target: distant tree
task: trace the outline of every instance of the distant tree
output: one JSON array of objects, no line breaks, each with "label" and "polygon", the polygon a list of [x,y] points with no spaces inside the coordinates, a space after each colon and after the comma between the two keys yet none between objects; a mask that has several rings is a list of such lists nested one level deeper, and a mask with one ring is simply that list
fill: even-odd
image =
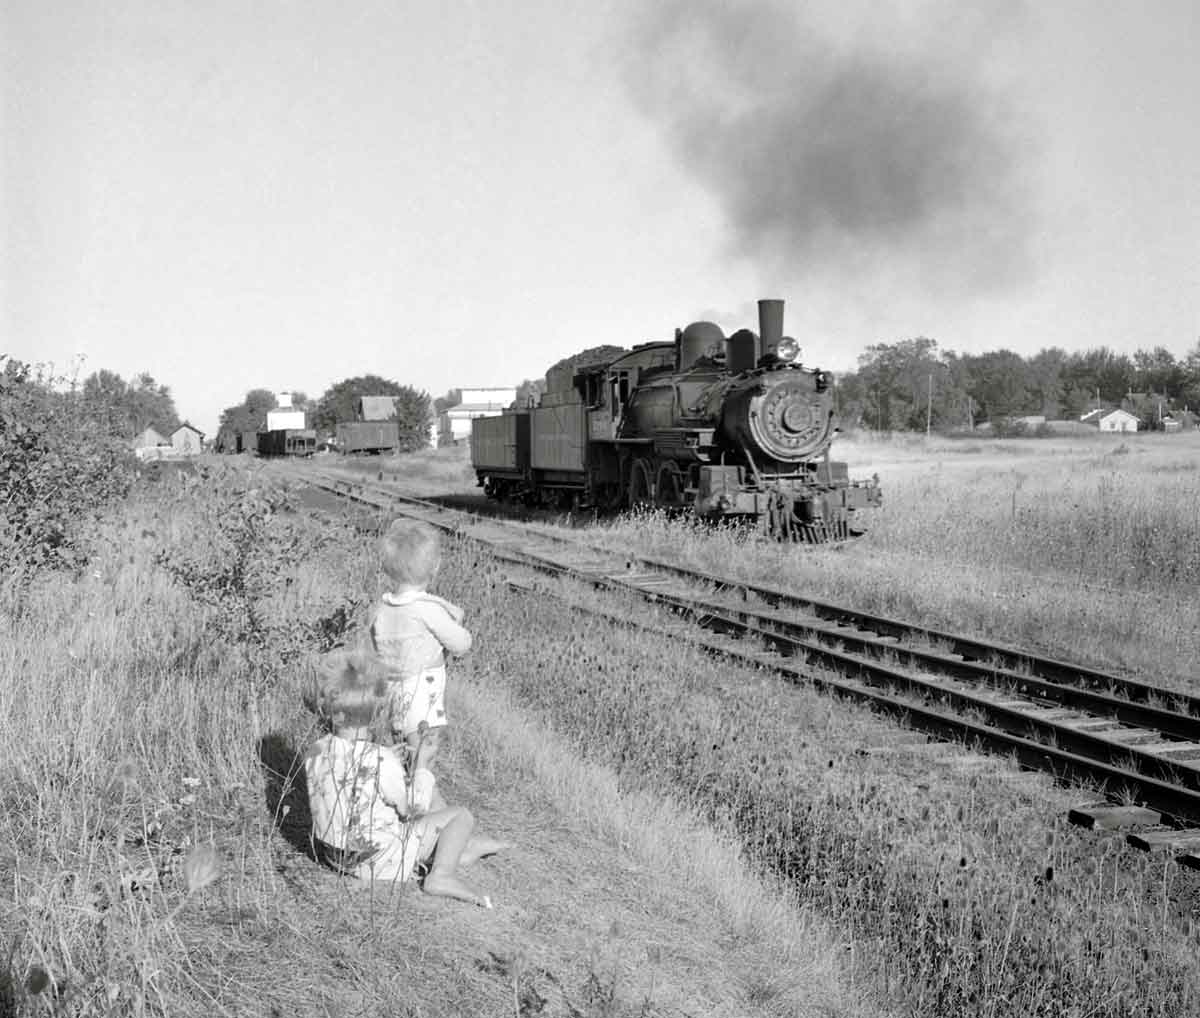
[{"label": "distant tree", "polygon": [[430,430],[434,419],[431,399],[427,392],[418,390],[407,386],[401,386],[396,401],[396,418],[399,428],[399,450],[404,453],[427,448],[430,443]]},{"label": "distant tree", "polygon": [[176,429],[180,422],[169,387],[158,384],[149,373],[141,373],[128,383],[119,374],[106,370],[101,370],[90,375],[85,379],[80,395],[82,412],[91,425],[100,429],[102,433],[117,438],[132,438],[149,427],[154,427],[165,435]]},{"label": "distant tree", "polygon": [[1115,352],[1106,347],[1100,347],[1070,354],[1062,368],[1063,391],[1067,394],[1068,409],[1077,416],[1095,408],[1098,403],[1117,406],[1135,382],[1135,368],[1129,357]]},{"label": "distant tree", "polygon": [[859,358],[859,370],[842,378],[840,385],[840,412],[847,418],[857,417],[865,426],[881,430],[924,430],[928,421],[935,428],[957,423],[964,393],[958,388],[954,374],[949,369],[953,354],[940,355],[935,340],[924,336],[893,343],[871,345]]},{"label": "distant tree", "polygon": [[459,405],[462,400],[462,390],[459,388],[452,388],[446,392],[446,394],[433,400],[433,409],[435,414],[439,415],[451,407]]},{"label": "distant tree", "polygon": [[313,414],[314,427],[327,432],[334,432],[337,424],[354,420],[356,399],[365,396],[397,396],[395,418],[399,425],[401,451],[409,451],[427,447],[429,443],[429,432],[433,419],[433,406],[428,393],[376,375],[365,375],[345,379],[331,386],[317,401]]},{"label": "distant tree", "polygon": [[1182,361],[1183,375],[1180,396],[1186,407],[1193,411],[1200,410],[1200,339],[1189,352]]},{"label": "distant tree", "polygon": [[1140,349],[1133,354],[1133,364],[1135,372],[1133,390],[1142,393],[1152,393],[1173,398],[1181,395],[1187,376],[1186,366],[1177,361],[1171,351],[1161,346],[1148,351]]},{"label": "distant tree", "polygon": [[1029,360],[1028,384],[1038,406],[1039,411],[1049,419],[1056,419],[1062,415],[1065,402],[1063,388],[1063,371],[1069,356],[1062,348],[1053,347],[1041,350]]},{"label": "distant tree", "polygon": [[1000,426],[1010,417],[1030,412],[1032,406],[1038,399],[1037,391],[1030,385],[1030,369],[1021,356],[1009,350],[999,350],[968,358],[972,381],[970,395],[979,409],[978,416]]},{"label": "distant tree", "polygon": [[546,390],[546,383],[544,377],[540,378],[523,380],[517,388],[513,406],[517,408],[523,408],[532,404],[536,404]]},{"label": "distant tree", "polygon": [[248,392],[242,403],[227,408],[222,412],[219,423],[221,428],[237,432],[265,430],[268,412],[276,408],[277,400],[273,392],[265,389],[255,389]]}]

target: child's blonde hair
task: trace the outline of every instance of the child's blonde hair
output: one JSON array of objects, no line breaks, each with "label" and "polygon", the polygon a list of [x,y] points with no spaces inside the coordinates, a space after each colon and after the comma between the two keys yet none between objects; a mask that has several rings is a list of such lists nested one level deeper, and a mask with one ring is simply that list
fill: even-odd
[{"label": "child's blonde hair", "polygon": [[374,723],[387,705],[387,673],[382,663],[374,653],[368,650],[340,651],[329,652],[316,660],[310,687],[305,696],[306,703],[335,727],[364,727]]},{"label": "child's blonde hair", "polygon": [[398,519],[391,524],[380,543],[381,569],[394,584],[418,587],[424,587],[433,579],[440,563],[440,539],[438,531],[430,525],[422,522]]}]

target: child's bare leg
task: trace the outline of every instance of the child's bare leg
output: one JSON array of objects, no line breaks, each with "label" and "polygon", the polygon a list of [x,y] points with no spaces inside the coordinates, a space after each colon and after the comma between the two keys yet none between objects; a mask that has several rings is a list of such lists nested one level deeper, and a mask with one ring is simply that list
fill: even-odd
[{"label": "child's bare leg", "polygon": [[512,843],[495,839],[485,835],[473,835],[469,840],[460,857],[460,866],[466,866],[480,859],[513,848]]},{"label": "child's bare leg", "polygon": [[490,899],[471,884],[458,876],[457,871],[464,853],[472,839],[474,820],[469,811],[462,807],[451,807],[426,816],[423,821],[438,832],[431,867],[423,882],[423,890],[428,894],[464,900],[486,908],[492,908]]},{"label": "child's bare leg", "polygon": [[446,808],[445,800],[437,791],[435,780],[431,767],[439,746],[438,729],[408,734],[405,739],[408,756],[411,793],[411,806],[418,813],[434,812]]}]

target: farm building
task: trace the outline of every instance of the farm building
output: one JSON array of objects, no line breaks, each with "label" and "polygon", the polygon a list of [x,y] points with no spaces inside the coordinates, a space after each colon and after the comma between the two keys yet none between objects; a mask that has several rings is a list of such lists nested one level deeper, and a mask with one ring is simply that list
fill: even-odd
[{"label": "farm building", "polygon": [[472,420],[479,417],[498,416],[516,400],[516,387],[503,388],[478,388],[461,390],[460,403],[445,410],[440,416],[439,421],[437,447],[443,447],[463,442],[470,438]]},{"label": "farm building", "polygon": [[1096,427],[1103,432],[1137,432],[1139,425],[1139,419],[1134,415],[1122,409],[1100,409],[1089,412],[1080,418],[1081,422],[1090,426]]},{"label": "farm building", "polygon": [[186,422],[171,434],[170,445],[175,454],[194,455],[201,453],[204,435],[200,430]]},{"label": "farm building", "polygon": [[1171,411],[1163,420],[1163,429],[1168,432],[1176,432],[1196,430],[1200,426],[1200,417],[1186,410],[1180,411]]}]

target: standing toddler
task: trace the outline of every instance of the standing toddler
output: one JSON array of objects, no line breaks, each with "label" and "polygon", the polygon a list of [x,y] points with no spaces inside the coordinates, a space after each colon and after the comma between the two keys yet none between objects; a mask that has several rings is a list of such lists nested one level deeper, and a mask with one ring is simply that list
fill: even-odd
[{"label": "standing toddler", "polygon": [[411,771],[412,808],[418,812],[428,811],[441,802],[431,768],[438,750],[441,729],[447,724],[445,700],[446,671],[445,652],[460,656],[471,648],[472,636],[462,624],[463,609],[427,591],[440,565],[440,545],[438,531],[428,524],[398,519],[391,524],[380,544],[381,567],[390,589],[382,595],[371,629],[374,646],[387,671],[391,703],[392,732],[407,746]]}]

